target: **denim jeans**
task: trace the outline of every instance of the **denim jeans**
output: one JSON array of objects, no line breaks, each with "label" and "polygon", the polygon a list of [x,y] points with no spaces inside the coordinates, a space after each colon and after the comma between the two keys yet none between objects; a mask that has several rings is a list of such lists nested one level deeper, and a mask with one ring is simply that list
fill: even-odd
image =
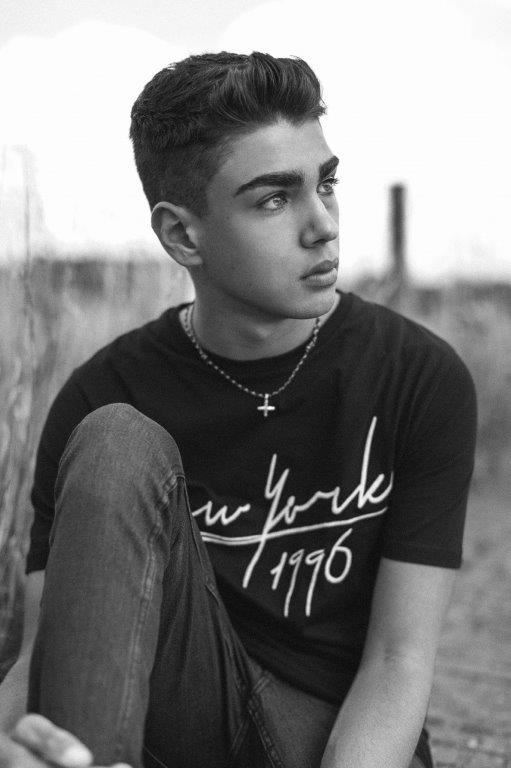
[{"label": "denim jeans", "polygon": [[[78,736],[93,752],[95,766],[122,761],[139,768],[317,768],[339,708],[293,688],[263,668],[248,656],[235,632],[219,594],[208,555],[188,505],[186,486],[178,448],[166,430],[127,404],[114,404],[98,409],[87,416],[72,433],[61,460],[55,490],[56,507],[38,629],[30,669],[28,711],[39,712]],[[423,731],[411,768],[431,765],[427,737]]]}]

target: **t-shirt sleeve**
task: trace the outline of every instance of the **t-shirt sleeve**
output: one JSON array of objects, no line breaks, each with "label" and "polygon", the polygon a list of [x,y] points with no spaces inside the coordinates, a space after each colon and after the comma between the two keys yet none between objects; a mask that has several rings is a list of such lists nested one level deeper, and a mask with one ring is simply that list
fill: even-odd
[{"label": "t-shirt sleeve", "polygon": [[49,550],[49,536],[54,516],[54,487],[60,460],[69,437],[75,426],[92,410],[74,374],[72,374],[57,395],[49,411],[41,436],[36,456],[36,462],[31,497],[34,515],[30,533],[30,544],[25,569],[27,573],[45,568]]},{"label": "t-shirt sleeve", "polygon": [[453,351],[449,350],[424,378],[424,383],[415,393],[412,414],[402,452],[396,466],[390,513],[387,517],[383,538],[382,555],[391,559],[457,569],[462,562],[462,545],[468,493],[474,462],[477,414],[474,384],[466,366]]}]

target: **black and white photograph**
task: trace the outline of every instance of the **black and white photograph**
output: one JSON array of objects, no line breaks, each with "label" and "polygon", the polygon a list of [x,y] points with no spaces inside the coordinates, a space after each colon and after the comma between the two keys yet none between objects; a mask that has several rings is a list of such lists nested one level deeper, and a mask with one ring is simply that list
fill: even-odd
[{"label": "black and white photograph", "polygon": [[0,768],[511,768],[511,71],[511,0],[323,0],[223,0],[27,2],[0,4]]}]

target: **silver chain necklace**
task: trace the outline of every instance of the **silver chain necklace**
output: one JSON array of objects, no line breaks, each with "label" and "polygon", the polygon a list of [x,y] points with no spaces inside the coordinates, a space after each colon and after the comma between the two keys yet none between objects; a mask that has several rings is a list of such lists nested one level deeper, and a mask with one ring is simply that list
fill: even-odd
[{"label": "silver chain necklace", "polygon": [[285,390],[293,380],[316,344],[320,326],[320,317],[316,318],[311,337],[301,358],[290,375],[281,387],[269,393],[260,393],[245,386],[236,380],[217,365],[211,359],[200,345],[195,335],[192,322],[192,316],[194,304],[192,302],[186,309],[183,320],[183,326],[186,333],[203,361],[217,372],[224,378],[232,384],[244,392],[252,396],[264,400],[263,404],[257,407],[257,410],[262,412],[265,418],[267,417],[269,412],[273,412],[276,410],[275,406],[270,404],[270,398],[275,397]]}]

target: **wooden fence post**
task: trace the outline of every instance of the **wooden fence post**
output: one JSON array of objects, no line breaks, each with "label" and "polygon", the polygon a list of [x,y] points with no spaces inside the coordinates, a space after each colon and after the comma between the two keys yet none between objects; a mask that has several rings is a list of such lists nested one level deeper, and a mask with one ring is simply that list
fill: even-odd
[{"label": "wooden fence post", "polygon": [[390,187],[390,246],[393,272],[397,275],[405,277],[406,267],[406,187],[402,184],[395,184]]},{"label": "wooden fence post", "polygon": [[389,205],[389,245],[390,267],[387,280],[389,292],[386,303],[398,309],[403,305],[408,287],[408,276],[406,252],[406,188],[403,184],[397,183],[390,186]]}]

